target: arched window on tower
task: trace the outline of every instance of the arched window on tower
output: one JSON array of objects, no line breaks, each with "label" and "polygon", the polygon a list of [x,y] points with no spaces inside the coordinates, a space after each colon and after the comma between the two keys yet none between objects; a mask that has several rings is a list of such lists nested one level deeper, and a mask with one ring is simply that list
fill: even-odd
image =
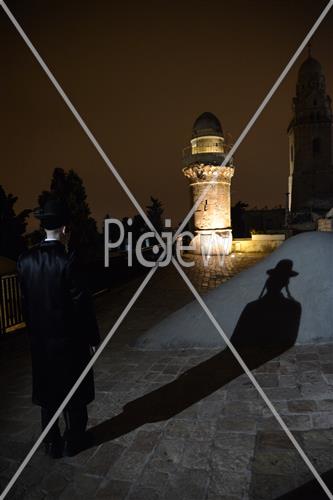
[{"label": "arched window on tower", "polygon": [[320,138],[314,138],[312,141],[312,148],[313,156],[318,156],[316,155],[320,154]]}]

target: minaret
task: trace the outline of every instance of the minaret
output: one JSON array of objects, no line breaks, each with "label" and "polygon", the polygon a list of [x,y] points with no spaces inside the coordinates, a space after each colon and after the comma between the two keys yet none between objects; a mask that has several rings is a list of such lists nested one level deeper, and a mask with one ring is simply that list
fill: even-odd
[{"label": "minaret", "polygon": [[226,166],[221,166],[225,159],[228,147],[225,143],[221,125],[216,116],[206,111],[198,117],[194,124],[192,134],[191,145],[183,150],[183,172],[190,182],[192,205],[198,200],[209,184],[210,187],[194,214],[194,227],[196,235],[192,242],[196,253],[203,253],[207,255],[227,254],[231,252],[232,239],[231,222],[231,212],[230,191],[231,179],[234,173],[233,162],[231,158]]},{"label": "minaret", "polygon": [[331,101],[330,97],[326,94],[325,78],[320,63],[312,57],[310,46],[309,48],[308,58],[304,61],[299,70],[296,91],[296,96],[293,100],[293,118],[288,128],[289,142],[289,158],[290,170],[288,192],[289,190],[289,209],[294,216],[300,212],[311,212],[324,213],[333,206],[333,131]]}]

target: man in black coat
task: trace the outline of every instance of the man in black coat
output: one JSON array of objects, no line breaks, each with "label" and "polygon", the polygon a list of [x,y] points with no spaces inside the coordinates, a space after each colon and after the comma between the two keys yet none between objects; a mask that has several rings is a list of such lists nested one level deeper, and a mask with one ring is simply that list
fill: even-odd
[{"label": "man in black coat", "polygon": [[[46,239],[20,256],[17,264],[18,274],[21,285],[23,308],[31,342],[32,372],[33,383],[32,392],[32,401],[41,407],[42,430],[44,429],[90,360],[92,352],[100,340],[98,328],[91,297],[83,283],[73,253],[68,254],[61,240],[64,236],[68,217],[65,205],[58,200],[51,199],[36,214],[46,232]],[[58,422],[53,427],[45,440],[46,451],[55,458],[62,456],[65,440],[65,454],[72,455],[84,448],[87,434],[85,434],[88,418],[86,405],[94,399],[94,382],[92,369],[82,382],[64,412],[66,430],[63,438],[61,437]]]}]

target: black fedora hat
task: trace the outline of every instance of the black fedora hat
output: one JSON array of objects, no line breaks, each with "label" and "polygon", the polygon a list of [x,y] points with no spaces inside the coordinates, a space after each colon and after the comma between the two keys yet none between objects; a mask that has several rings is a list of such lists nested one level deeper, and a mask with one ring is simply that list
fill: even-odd
[{"label": "black fedora hat", "polygon": [[293,261],[289,259],[282,259],[284,260],[280,260],[276,265],[275,268],[267,270],[267,274],[270,276],[274,276],[278,277],[279,276],[283,278],[288,277],[294,277],[298,275],[299,273],[293,270],[292,271]]},{"label": "black fedora hat", "polygon": [[68,209],[66,204],[62,200],[58,199],[48,199],[42,208],[36,208],[33,213],[35,217],[41,221],[42,226],[46,229],[51,230],[56,229],[68,223],[69,215]]}]

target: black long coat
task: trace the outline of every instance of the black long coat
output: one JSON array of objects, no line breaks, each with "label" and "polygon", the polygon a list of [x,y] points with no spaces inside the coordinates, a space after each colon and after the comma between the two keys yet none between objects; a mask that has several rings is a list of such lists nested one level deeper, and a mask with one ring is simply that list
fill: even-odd
[{"label": "black long coat", "polygon": [[[74,254],[67,255],[64,245],[60,241],[50,240],[37,245],[20,256],[17,264],[18,274],[21,285],[24,314],[30,335],[31,345],[33,387],[32,392],[32,403],[49,408],[54,408],[60,405],[89,361],[91,346],[97,345],[100,339],[91,297],[81,280]],[[92,369],[86,377],[72,398],[70,404],[74,406],[90,403],[94,398],[94,382]]]}]

